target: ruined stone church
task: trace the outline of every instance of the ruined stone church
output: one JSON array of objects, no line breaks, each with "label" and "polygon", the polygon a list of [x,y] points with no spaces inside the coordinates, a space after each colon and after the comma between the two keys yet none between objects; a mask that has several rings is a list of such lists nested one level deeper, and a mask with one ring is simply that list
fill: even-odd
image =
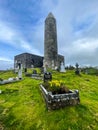
[{"label": "ruined stone church", "polygon": [[62,61],[64,64],[64,56],[58,54],[58,48],[57,39],[57,35],[56,20],[52,13],[49,13],[46,19],[45,20],[45,24],[44,39],[44,57],[28,53],[23,53],[15,56],[14,59],[14,65],[15,69],[17,67],[17,63],[21,63],[24,69],[25,68],[40,67],[44,66],[43,65],[43,64],[48,66],[49,68],[56,67],[54,66],[59,67]]}]

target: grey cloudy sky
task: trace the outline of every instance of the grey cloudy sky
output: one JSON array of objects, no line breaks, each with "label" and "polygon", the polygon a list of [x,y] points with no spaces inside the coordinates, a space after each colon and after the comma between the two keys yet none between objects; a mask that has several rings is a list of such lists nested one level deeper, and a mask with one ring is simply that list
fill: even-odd
[{"label": "grey cloudy sky", "polygon": [[13,66],[13,60],[15,55],[25,52],[27,52],[43,56],[44,52],[44,22],[49,12],[53,13],[56,19],[57,23],[58,47],[58,51],[60,55],[61,54],[65,56],[65,65],[74,65],[77,61],[81,66],[90,65],[98,66],[98,57],[97,59],[98,51],[98,0],[0,0],[0,69],[5,69]]}]

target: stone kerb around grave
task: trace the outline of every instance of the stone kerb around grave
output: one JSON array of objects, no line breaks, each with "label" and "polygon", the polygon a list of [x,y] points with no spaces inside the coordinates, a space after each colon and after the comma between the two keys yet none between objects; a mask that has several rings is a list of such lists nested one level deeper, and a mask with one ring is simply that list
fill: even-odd
[{"label": "stone kerb around grave", "polygon": [[48,110],[53,110],[62,108],[67,106],[76,105],[80,103],[79,92],[78,90],[73,91],[71,90],[70,89],[70,93],[58,94],[52,94],[52,92],[47,91],[41,83],[40,88],[40,89],[42,93],[45,100],[46,104]]},{"label": "stone kerb around grave", "polygon": [[20,80],[17,76],[16,78],[8,78],[10,79],[0,81],[1,86],[2,85],[4,84],[13,83],[19,81],[21,81],[21,78]]}]

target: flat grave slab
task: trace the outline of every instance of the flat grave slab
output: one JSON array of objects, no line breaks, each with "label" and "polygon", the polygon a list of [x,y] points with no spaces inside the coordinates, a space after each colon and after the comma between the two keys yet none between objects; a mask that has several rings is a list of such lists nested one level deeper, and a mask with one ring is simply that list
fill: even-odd
[{"label": "flat grave slab", "polygon": [[22,80],[23,79],[15,78],[17,79],[13,78],[8,78],[10,79],[0,81],[0,83],[1,85],[11,83],[17,82]]}]

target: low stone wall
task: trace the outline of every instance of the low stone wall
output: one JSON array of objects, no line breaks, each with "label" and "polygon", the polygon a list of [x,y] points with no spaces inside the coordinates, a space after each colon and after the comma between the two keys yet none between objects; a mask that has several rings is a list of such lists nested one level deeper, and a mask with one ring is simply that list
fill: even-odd
[{"label": "low stone wall", "polygon": [[41,75],[37,74],[32,74],[31,78],[32,77],[34,79],[43,80],[43,77]]},{"label": "low stone wall", "polygon": [[48,110],[52,110],[51,109],[53,110],[62,108],[67,106],[76,105],[80,103],[79,92],[78,90],[73,91],[71,90],[70,89],[70,93],[61,94],[57,94],[53,95],[52,93],[47,91],[44,87],[45,86],[40,85],[40,88],[45,100],[46,104]]},{"label": "low stone wall", "polygon": [[34,79],[43,80],[43,77],[41,75],[37,74],[26,73],[25,75],[26,77],[30,77]]}]

